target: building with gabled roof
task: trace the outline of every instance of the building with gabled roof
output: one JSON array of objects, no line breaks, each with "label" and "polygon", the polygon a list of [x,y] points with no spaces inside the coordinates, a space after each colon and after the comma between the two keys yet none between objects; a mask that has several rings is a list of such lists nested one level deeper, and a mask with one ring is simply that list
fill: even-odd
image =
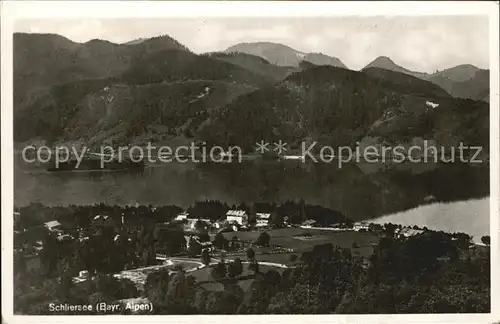
[{"label": "building with gabled roof", "polygon": [[248,216],[245,210],[228,210],[226,214],[226,220],[231,223],[234,222],[235,222],[241,225],[246,224],[248,221]]},{"label": "building with gabled roof", "polygon": [[256,227],[267,227],[269,224],[269,222],[271,214],[269,213],[256,213]]}]

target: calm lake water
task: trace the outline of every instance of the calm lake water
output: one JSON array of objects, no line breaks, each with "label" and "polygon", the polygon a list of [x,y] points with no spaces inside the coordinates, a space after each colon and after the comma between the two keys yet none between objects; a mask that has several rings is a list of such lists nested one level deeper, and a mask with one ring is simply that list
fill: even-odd
[{"label": "calm lake water", "polygon": [[27,165],[17,160],[15,164],[14,183],[15,205],[20,206],[35,202],[51,205],[90,204],[104,202],[110,204],[140,204],[189,206],[194,200],[217,199],[231,204],[240,202],[269,201],[280,202],[289,199],[304,199],[307,203],[320,205],[341,211],[353,219],[368,219],[417,206],[433,197],[439,201],[450,201],[489,196],[489,172],[487,168],[464,165],[419,165],[391,167],[382,164],[372,165],[345,164],[340,170],[336,164],[304,163],[296,160],[284,161],[247,161],[242,163],[216,164],[172,163],[148,166],[142,173],[116,172],[46,172],[43,168]]}]

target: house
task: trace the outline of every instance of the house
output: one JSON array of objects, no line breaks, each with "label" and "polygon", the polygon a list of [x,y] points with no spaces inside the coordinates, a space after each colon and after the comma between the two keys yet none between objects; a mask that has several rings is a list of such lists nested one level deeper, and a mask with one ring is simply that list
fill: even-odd
[{"label": "house", "polygon": [[358,222],[354,224],[353,229],[356,231],[368,231],[369,229],[369,224],[366,222]]},{"label": "house", "polygon": [[89,279],[89,271],[87,270],[81,270],[83,271],[79,271],[79,278],[85,279]]},{"label": "house", "polygon": [[116,227],[117,224],[115,222],[110,216],[106,215],[102,215],[98,214],[93,219],[93,221],[94,225],[110,227]]},{"label": "house", "polygon": [[205,228],[211,225],[211,221],[208,219],[187,219],[188,225],[188,227],[192,230],[196,228],[196,224],[199,222],[201,222],[204,228]]},{"label": "house", "polygon": [[440,105],[438,104],[430,101],[426,101],[426,105],[429,107],[434,108],[436,108]]},{"label": "house", "polygon": [[304,221],[301,226],[303,228],[310,228],[317,222],[314,220],[310,219],[305,221]]},{"label": "house", "polygon": [[74,239],[70,234],[62,234],[64,235],[59,235],[57,238],[57,240],[62,242],[63,241],[70,241]]},{"label": "house", "polygon": [[176,216],[174,220],[179,221],[183,221],[187,219],[189,215],[189,213],[185,211],[183,212],[182,212]]},{"label": "house", "polygon": [[188,249],[190,248],[191,240],[192,239],[200,245],[202,250],[202,251],[205,250],[211,251],[210,252],[214,250],[213,243],[209,241],[204,242],[200,242],[199,238],[198,236],[190,235],[186,235],[184,236],[186,243],[186,248]]},{"label": "house", "polygon": [[246,224],[248,220],[248,216],[245,210],[229,210],[226,214],[226,220],[231,223],[234,222],[235,222],[241,225]]},{"label": "house", "polygon": [[270,215],[272,214],[268,213],[256,213],[256,227],[266,227],[269,225]]},{"label": "house", "polygon": [[404,228],[403,228],[396,233],[398,237],[409,237],[414,236],[420,234],[424,232],[423,230],[415,229],[407,227],[406,227]]},{"label": "house", "polygon": [[56,220],[52,220],[54,221],[51,221],[44,223],[44,225],[49,231],[54,232],[62,232],[61,223]]},{"label": "house", "polygon": [[43,249],[43,241],[39,240],[37,241],[33,244],[33,250],[37,253],[42,251]]}]

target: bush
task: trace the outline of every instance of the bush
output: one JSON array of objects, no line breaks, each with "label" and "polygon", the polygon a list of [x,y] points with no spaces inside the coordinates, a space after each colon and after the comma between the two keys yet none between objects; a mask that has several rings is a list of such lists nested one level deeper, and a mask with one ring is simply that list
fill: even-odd
[{"label": "bush", "polygon": [[266,232],[262,232],[257,239],[255,243],[258,245],[263,246],[268,246],[270,242],[270,235]]}]

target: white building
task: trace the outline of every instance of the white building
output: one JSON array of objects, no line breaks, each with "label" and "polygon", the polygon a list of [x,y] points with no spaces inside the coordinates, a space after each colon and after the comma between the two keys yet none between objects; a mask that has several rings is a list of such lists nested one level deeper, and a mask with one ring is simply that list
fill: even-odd
[{"label": "white building", "polygon": [[177,221],[182,221],[187,219],[189,215],[189,213],[185,211],[181,213],[176,216],[175,219]]},{"label": "white building", "polygon": [[51,221],[44,223],[44,225],[49,231],[53,232],[57,232],[61,231],[61,223],[56,220],[52,220],[54,221]]},{"label": "white building", "polygon": [[245,224],[248,220],[248,216],[246,212],[243,210],[229,210],[226,214],[226,220],[231,223],[234,222],[235,222],[241,225]]},{"label": "white building", "polygon": [[87,270],[81,270],[83,271],[79,271],[79,278],[85,279],[89,279],[89,271]]},{"label": "white building", "polygon": [[270,217],[270,213],[256,213],[256,227],[267,227],[269,224]]}]

